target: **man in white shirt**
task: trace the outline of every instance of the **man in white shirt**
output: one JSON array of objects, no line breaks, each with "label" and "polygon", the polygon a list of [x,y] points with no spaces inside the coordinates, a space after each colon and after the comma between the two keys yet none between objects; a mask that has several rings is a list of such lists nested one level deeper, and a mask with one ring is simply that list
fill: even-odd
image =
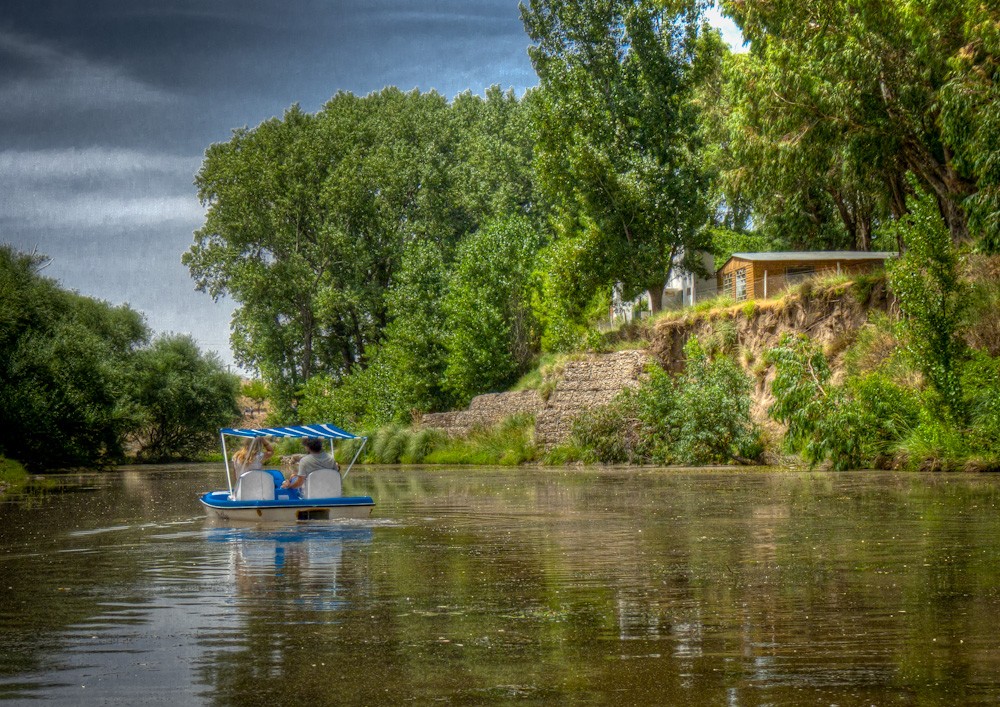
[{"label": "man in white shirt", "polygon": [[280,488],[298,489],[303,486],[308,475],[317,469],[331,469],[339,472],[339,466],[332,456],[323,450],[322,441],[317,438],[307,438],[302,440],[308,452],[299,462],[298,471],[283,483]]}]

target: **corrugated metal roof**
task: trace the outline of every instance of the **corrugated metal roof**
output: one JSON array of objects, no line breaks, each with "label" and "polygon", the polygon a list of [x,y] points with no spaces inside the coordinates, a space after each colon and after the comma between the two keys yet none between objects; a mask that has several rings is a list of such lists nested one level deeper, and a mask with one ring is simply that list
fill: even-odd
[{"label": "corrugated metal roof", "polygon": [[866,260],[886,259],[898,256],[896,252],[837,251],[776,251],[774,252],[739,253],[733,253],[731,257],[754,261],[771,261],[794,260],[798,261],[821,260],[825,261]]}]

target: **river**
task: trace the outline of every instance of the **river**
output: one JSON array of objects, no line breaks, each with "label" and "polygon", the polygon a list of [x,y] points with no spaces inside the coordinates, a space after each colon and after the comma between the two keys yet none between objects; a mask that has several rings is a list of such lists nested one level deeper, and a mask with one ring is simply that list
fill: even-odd
[{"label": "river", "polygon": [[350,472],[345,492],[372,495],[377,504],[371,520],[270,526],[215,526],[203,519],[196,495],[225,481],[217,467],[176,464],[66,477],[63,488],[39,495],[7,497],[0,506],[0,701],[72,705],[497,704],[827,705],[996,704],[1000,697],[1000,476],[806,472],[763,470],[364,468]]}]

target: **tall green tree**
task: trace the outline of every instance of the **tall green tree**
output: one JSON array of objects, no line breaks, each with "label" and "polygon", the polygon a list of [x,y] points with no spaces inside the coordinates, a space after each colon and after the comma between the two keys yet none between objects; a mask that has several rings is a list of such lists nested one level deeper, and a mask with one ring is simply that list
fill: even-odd
[{"label": "tall green tree", "polygon": [[540,80],[536,166],[540,186],[554,204],[560,268],[570,281],[559,288],[580,308],[599,289],[621,282],[626,298],[648,290],[655,310],[660,308],[660,294],[676,258],[708,245],[703,228],[707,218],[707,186],[699,157],[697,111],[693,96],[699,60],[718,57],[716,52],[699,52],[700,47],[718,35],[700,27],[694,7],[678,12],[647,0],[531,0],[520,8],[526,30],[534,44],[528,51]]},{"label": "tall green tree", "polygon": [[136,411],[127,398],[131,360],[135,351],[145,343],[149,333],[141,315],[126,306],[114,307],[63,289],[40,273],[46,261],[41,255],[20,253],[9,246],[0,246],[0,454],[19,460],[29,469],[38,470],[88,465],[106,465],[119,460],[123,456],[122,440],[134,424]]},{"label": "tall green tree", "polygon": [[[977,1],[927,2],[920,0],[820,0],[813,2],[742,0],[723,3],[751,43],[751,54],[734,74],[738,130],[734,133],[746,160],[737,160],[738,169],[744,169],[743,183],[768,188],[778,201],[758,198],[770,212],[780,207],[812,213],[806,201],[809,194],[837,209],[856,244],[864,245],[880,219],[901,217],[907,209],[906,171],[915,175],[924,189],[933,194],[953,241],[970,241],[967,206],[990,203],[976,196],[997,180],[977,154],[966,147],[968,135],[995,136],[995,103],[988,98],[996,83],[996,10]],[[780,201],[793,196],[798,200],[787,205]]]},{"label": "tall green tree", "polygon": [[969,287],[960,277],[958,256],[931,197],[922,193],[911,213],[891,227],[903,231],[908,248],[904,256],[888,265],[889,282],[903,315],[902,324],[906,346],[929,384],[937,394],[944,410],[963,422],[965,417],[962,401],[960,364],[969,356],[968,347],[959,333],[969,301]]},{"label": "tall green tree", "polygon": [[[447,409],[455,403],[457,391],[447,387],[446,368],[459,364],[446,344],[457,325],[447,305],[457,269],[461,269],[467,242],[481,239],[486,225],[509,217],[525,227],[517,233],[533,244],[544,238],[545,209],[539,205],[532,172],[533,145],[532,100],[492,87],[481,96],[463,92],[447,107],[447,139],[428,146],[425,158],[436,164],[437,182],[427,182],[426,206],[409,221],[413,236],[404,236],[392,277],[380,287],[387,315],[375,344],[368,345],[365,355],[345,371],[327,368],[304,388],[303,415],[324,416],[367,427],[408,419],[415,413]],[[466,353],[477,360],[510,355],[507,346],[491,351],[492,339],[470,340]],[[506,267],[495,258],[515,251],[490,252],[490,266],[502,275],[497,279],[502,285]],[[481,296],[497,295],[495,282],[486,282]],[[525,266],[521,261],[506,263],[509,270],[523,271]],[[487,389],[461,388],[464,398]]]},{"label": "tall green tree", "polygon": [[541,241],[526,217],[510,217],[490,222],[462,243],[445,302],[448,330],[443,334],[448,356],[443,384],[459,404],[466,404],[476,394],[506,389],[524,371],[538,350],[539,331],[532,310],[532,272]]},{"label": "tall green tree", "polygon": [[138,352],[133,365],[130,396],[138,408],[138,424],[131,436],[135,446],[137,458],[142,461],[163,461],[194,458],[216,443],[219,429],[234,423],[241,416],[237,400],[239,392],[239,378],[228,372],[215,354],[203,354],[190,337],[174,335],[157,338],[150,347]]},{"label": "tall green tree", "polygon": [[318,370],[340,377],[367,359],[369,346],[378,341],[389,320],[387,298],[407,242],[425,238],[448,246],[456,238],[466,220],[463,208],[450,198],[454,143],[445,100],[438,94],[403,93],[393,88],[361,98],[345,93],[338,94],[315,116],[292,107],[281,120],[269,120],[253,129],[239,129],[228,143],[210,146],[196,181],[202,201],[208,208],[205,223],[184,259],[199,287],[218,297],[229,294],[238,303],[233,330],[233,348],[240,362],[260,372],[273,391],[278,414],[289,414],[288,403],[299,388]]}]

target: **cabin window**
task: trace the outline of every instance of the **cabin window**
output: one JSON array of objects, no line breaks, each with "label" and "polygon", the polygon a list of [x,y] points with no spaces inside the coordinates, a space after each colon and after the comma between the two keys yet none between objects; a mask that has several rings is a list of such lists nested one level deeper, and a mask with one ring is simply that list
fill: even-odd
[{"label": "cabin window", "polygon": [[730,296],[733,291],[733,273],[723,273],[722,293],[727,296]]},{"label": "cabin window", "polygon": [[800,282],[814,275],[816,271],[814,266],[798,266],[794,267],[788,267],[786,271],[786,276],[787,280],[790,284]]},{"label": "cabin window", "polygon": [[742,301],[747,299],[747,268],[741,268],[735,272],[735,299],[738,301]]}]

